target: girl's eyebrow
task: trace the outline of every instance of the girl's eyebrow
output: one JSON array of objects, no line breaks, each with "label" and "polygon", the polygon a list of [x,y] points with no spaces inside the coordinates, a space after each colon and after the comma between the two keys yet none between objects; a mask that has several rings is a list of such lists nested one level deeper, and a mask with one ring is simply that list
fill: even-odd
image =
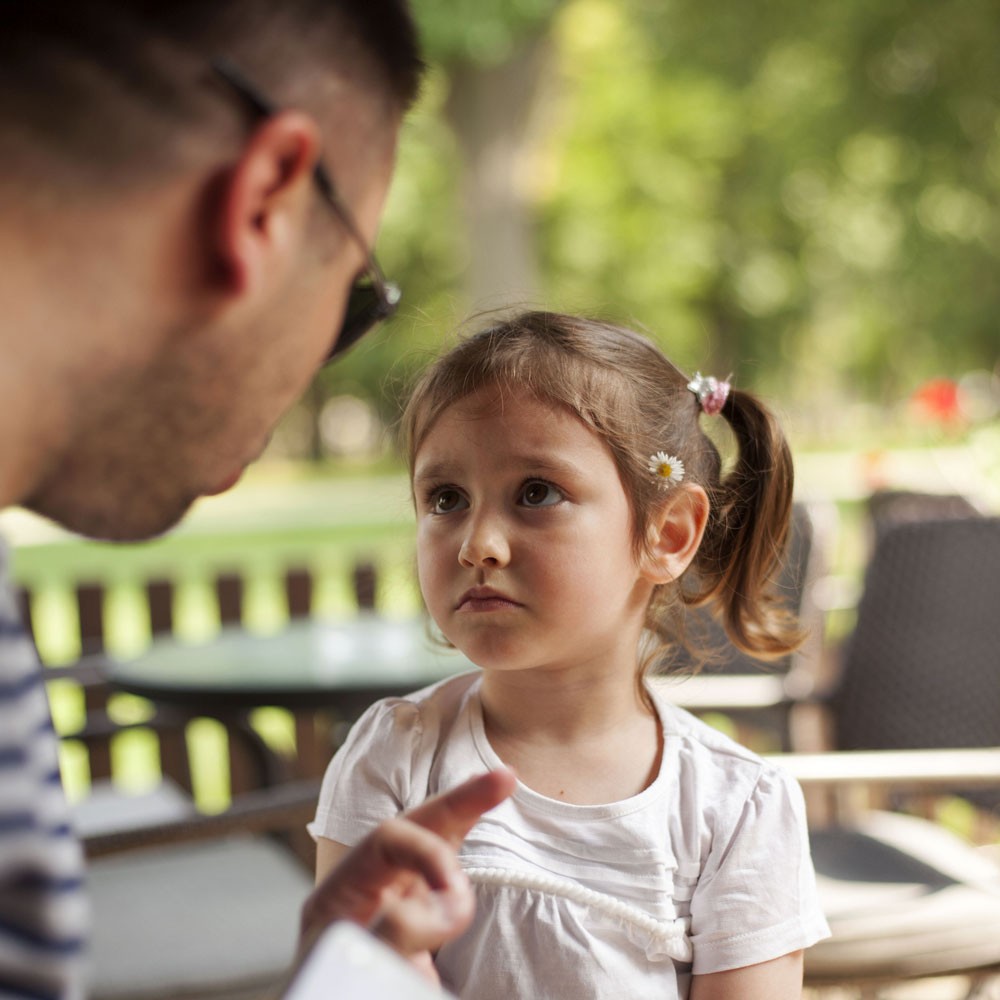
[{"label": "girl's eyebrow", "polygon": [[562,460],[549,454],[537,455],[516,456],[515,460],[517,464],[534,470],[556,474],[566,474],[574,471],[578,468],[574,463]]},{"label": "girl's eyebrow", "polygon": [[441,461],[430,464],[426,466],[415,466],[413,477],[414,481],[437,480],[452,478],[455,474],[456,470],[454,464],[446,461]]},{"label": "girl's eyebrow", "polygon": [[[504,461],[503,468],[509,467],[559,475],[567,475],[578,470],[577,465],[571,462],[564,461],[550,454],[527,454],[515,455]],[[458,476],[461,472],[455,463],[447,460],[443,460],[416,467],[414,472],[413,481],[444,480]]]}]

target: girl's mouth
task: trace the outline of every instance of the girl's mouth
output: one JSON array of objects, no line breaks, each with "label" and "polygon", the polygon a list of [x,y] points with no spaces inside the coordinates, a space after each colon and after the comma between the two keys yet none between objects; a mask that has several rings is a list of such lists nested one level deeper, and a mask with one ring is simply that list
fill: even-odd
[{"label": "girl's mouth", "polygon": [[500,592],[488,587],[474,587],[463,594],[456,607],[458,612],[492,612],[516,609],[522,605]]}]

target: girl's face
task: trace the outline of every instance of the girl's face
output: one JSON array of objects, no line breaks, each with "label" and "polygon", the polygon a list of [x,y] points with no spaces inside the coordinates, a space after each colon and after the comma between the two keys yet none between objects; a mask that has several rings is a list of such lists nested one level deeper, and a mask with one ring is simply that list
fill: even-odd
[{"label": "girl's face", "polygon": [[570,411],[544,403],[527,394],[503,393],[489,387],[461,400],[442,412],[416,453],[414,467],[419,581],[428,609],[447,639],[485,670],[564,669],[606,671],[613,667],[634,676],[637,644],[652,587],[634,553],[631,509],[612,457],[604,442]]}]

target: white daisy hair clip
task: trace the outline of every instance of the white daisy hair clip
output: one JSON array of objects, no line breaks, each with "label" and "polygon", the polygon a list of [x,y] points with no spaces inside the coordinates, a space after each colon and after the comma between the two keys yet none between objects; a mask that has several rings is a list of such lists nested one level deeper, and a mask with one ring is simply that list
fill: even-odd
[{"label": "white daisy hair clip", "polygon": [[651,455],[648,464],[648,470],[657,480],[658,487],[662,490],[668,490],[682,482],[685,474],[684,464],[679,458],[661,451]]},{"label": "white daisy hair clip", "polygon": [[707,415],[717,415],[722,409],[727,399],[732,386],[728,380],[719,380],[712,376],[704,376],[698,371],[686,386],[697,398],[703,412]]}]

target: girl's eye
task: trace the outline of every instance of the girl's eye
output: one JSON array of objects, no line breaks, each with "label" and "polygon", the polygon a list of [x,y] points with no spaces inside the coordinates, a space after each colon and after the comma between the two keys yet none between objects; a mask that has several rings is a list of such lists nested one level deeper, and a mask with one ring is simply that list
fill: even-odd
[{"label": "girl's eye", "polygon": [[434,491],[430,497],[430,508],[432,513],[443,514],[459,509],[467,504],[460,492],[451,488],[441,488]]},{"label": "girl's eye", "polygon": [[549,483],[539,480],[534,480],[525,484],[521,493],[520,502],[527,507],[544,507],[556,504],[564,499],[562,492],[556,487]]}]

